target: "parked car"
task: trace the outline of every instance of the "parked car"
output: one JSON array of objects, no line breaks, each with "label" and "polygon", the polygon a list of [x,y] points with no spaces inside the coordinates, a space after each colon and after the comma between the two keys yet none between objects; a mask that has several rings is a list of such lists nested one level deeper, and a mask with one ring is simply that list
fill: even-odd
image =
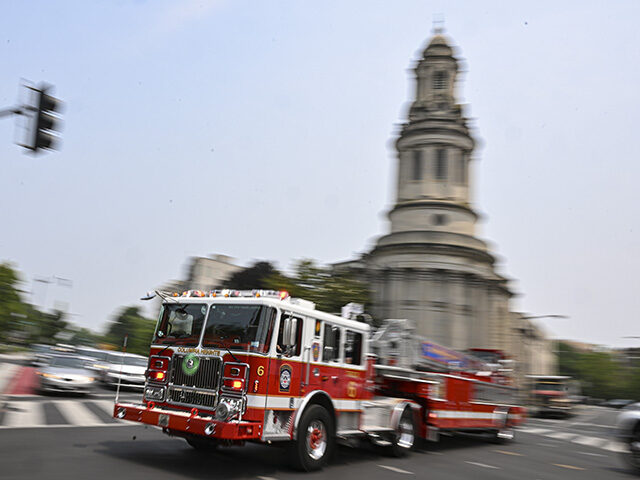
[{"label": "parked car", "polygon": [[634,403],[635,402],[634,400],[626,399],[612,399],[607,401],[602,405],[607,407],[619,409],[624,408]]},{"label": "parked car", "polygon": [[145,372],[148,365],[148,361],[147,357],[135,354],[116,352],[109,352],[106,356],[105,362],[101,362],[100,373],[100,378],[102,382],[108,385],[115,386],[119,383],[123,387],[144,388],[145,380]]},{"label": "parked car", "polygon": [[44,344],[33,344],[31,347],[31,354],[30,362],[32,366],[46,365],[51,357],[52,353],[53,346]]},{"label": "parked car", "polygon": [[86,362],[88,359],[84,357],[69,355],[52,355],[48,360],[48,364],[40,368],[37,372],[39,379],[39,390],[47,392],[64,392],[89,393],[93,384],[95,379],[94,374],[85,367]]},{"label": "parked car", "polygon": [[82,346],[77,348],[78,353],[83,356],[87,357],[91,360],[87,364],[87,368],[95,372],[97,377],[100,378],[100,372],[103,370],[108,368],[106,361],[109,354],[114,353],[113,351],[97,349],[95,348]]}]

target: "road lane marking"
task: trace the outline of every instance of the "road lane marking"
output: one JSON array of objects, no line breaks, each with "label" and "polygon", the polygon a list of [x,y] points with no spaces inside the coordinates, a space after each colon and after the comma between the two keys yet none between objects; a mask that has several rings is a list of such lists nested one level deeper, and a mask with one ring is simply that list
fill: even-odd
[{"label": "road lane marking", "polygon": [[415,473],[408,471],[404,470],[396,467],[384,465],[379,465],[377,466],[397,473],[408,474],[409,474],[413,475]]},{"label": "road lane marking", "polygon": [[262,476],[258,476],[257,479],[262,480],[277,480],[276,478],[272,477]]},{"label": "road lane marking", "polygon": [[125,427],[127,426],[132,427],[137,426],[134,424],[113,423],[111,424],[89,425],[56,424],[49,425],[45,424],[37,425],[11,426],[0,426],[0,430],[11,429],[31,429],[54,428],[85,428],[83,427],[91,428],[114,427]]},{"label": "road lane marking", "polygon": [[4,425],[5,427],[16,428],[32,425],[44,425],[45,423],[44,413],[40,403],[32,402],[9,402],[7,405],[7,410],[5,414]]},{"label": "road lane marking", "polygon": [[552,465],[563,468],[577,470],[587,470],[584,468],[571,465],[561,464],[554,464],[556,463],[552,464]]},{"label": "road lane marking", "polygon": [[559,432],[555,433],[547,434],[544,436],[551,438],[563,440],[570,440],[578,436],[578,435],[570,433],[562,432]]},{"label": "road lane marking", "polygon": [[55,401],[54,403],[62,415],[67,421],[70,424],[86,426],[99,426],[104,423],[82,404],[82,402],[74,401]]},{"label": "road lane marking", "polygon": [[467,461],[464,462],[472,465],[479,466],[484,468],[495,469],[500,469],[500,467],[498,467],[481,463],[477,462]]},{"label": "road lane marking", "polygon": [[517,429],[520,432],[535,434],[543,434],[548,432],[552,432],[552,430],[540,428],[521,427]]},{"label": "road lane marking", "polygon": [[536,444],[539,446],[550,447],[555,447],[559,444],[555,443],[547,443],[541,442]]},{"label": "road lane marking", "polygon": [[585,455],[601,457],[605,457],[606,455],[596,453],[588,452],[584,452],[578,451],[577,453]]},{"label": "road lane marking", "polygon": [[519,456],[523,456],[523,454],[515,452],[502,450],[494,450],[494,452],[495,452],[507,455]]},{"label": "road lane marking", "polygon": [[600,428],[614,429],[618,428],[616,426],[608,425],[604,425],[589,423],[580,422],[576,422],[568,425],[575,425],[588,426]]}]

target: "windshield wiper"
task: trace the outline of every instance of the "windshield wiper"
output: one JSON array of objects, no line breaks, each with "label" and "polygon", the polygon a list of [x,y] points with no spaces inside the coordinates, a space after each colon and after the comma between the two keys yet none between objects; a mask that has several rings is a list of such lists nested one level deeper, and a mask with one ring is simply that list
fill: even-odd
[{"label": "windshield wiper", "polygon": [[224,345],[219,343],[212,342],[207,344],[218,348],[223,348],[227,350],[227,351],[232,357],[236,362],[240,363],[239,361],[227,346]]}]

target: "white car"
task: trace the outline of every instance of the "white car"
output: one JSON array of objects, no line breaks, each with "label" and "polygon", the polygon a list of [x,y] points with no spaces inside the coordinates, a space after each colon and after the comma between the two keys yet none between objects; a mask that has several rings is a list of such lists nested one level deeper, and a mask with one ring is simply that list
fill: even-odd
[{"label": "white car", "polygon": [[134,354],[118,352],[111,352],[107,354],[104,362],[100,362],[101,367],[99,368],[101,382],[115,387],[119,382],[122,387],[144,388],[145,382],[145,374],[148,364],[148,358],[144,356]]},{"label": "white car", "polygon": [[36,372],[40,379],[39,386],[40,391],[47,392],[71,392],[89,394],[94,381],[94,377],[93,373],[85,368],[86,363],[89,359],[85,357],[74,356],[70,355],[53,355],[49,357],[49,363]]}]

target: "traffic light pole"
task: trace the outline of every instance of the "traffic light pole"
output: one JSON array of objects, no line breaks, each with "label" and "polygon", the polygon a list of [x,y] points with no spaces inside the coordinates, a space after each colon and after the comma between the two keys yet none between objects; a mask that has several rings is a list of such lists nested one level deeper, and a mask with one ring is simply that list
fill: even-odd
[{"label": "traffic light pole", "polygon": [[3,117],[13,115],[22,115],[26,112],[24,107],[11,107],[13,108],[1,109],[0,112],[0,117]]}]

